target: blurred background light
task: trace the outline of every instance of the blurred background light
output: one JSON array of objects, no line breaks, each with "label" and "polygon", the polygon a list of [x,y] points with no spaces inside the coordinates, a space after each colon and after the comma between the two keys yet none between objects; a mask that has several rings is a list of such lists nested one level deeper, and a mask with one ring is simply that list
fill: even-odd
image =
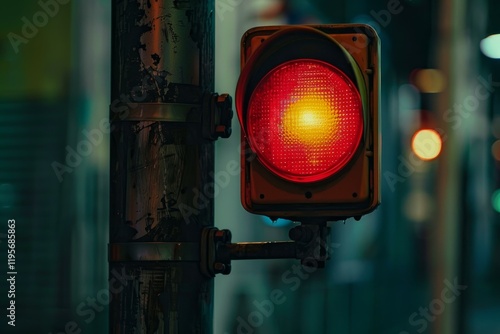
[{"label": "blurred background light", "polygon": [[412,150],[420,159],[425,160],[431,160],[436,158],[440,154],[442,146],[442,140],[439,134],[435,130],[429,129],[422,129],[417,131],[413,137],[411,144]]},{"label": "blurred background light", "polygon": [[480,48],[484,55],[490,58],[496,59],[500,59],[500,34],[495,34],[487,37],[480,41]]},{"label": "blurred background light", "polygon": [[500,213],[500,189],[498,189],[494,191],[492,195],[492,205],[494,210]]},{"label": "blurred background light", "polygon": [[441,92],[445,89],[446,85],[446,80],[441,70],[433,69],[416,69],[411,75],[410,79],[420,92],[425,93],[437,93]]},{"label": "blurred background light", "polygon": [[492,153],[493,156],[495,160],[500,161],[500,140],[496,140],[493,144],[491,149]]}]

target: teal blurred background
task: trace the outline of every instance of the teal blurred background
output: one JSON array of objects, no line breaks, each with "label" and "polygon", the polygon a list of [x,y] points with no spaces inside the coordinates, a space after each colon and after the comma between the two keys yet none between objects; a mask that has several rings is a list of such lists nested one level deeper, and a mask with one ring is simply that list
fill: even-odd
[{"label": "teal blurred background", "polygon": [[[500,191],[500,136],[500,60],[486,57],[480,50],[481,39],[500,32],[500,4],[495,0],[370,0],[342,1],[216,0],[216,92],[233,94],[239,74],[239,43],[242,34],[251,26],[290,23],[370,23],[378,30],[382,45],[382,206],[359,221],[350,220],[332,224],[332,255],[325,269],[307,273],[288,260],[234,261],[231,275],[216,277],[215,334],[252,333],[335,333],[342,334],[375,333],[500,334]],[[0,8],[0,260],[0,310],[7,308],[7,219],[16,220],[16,330],[8,326],[5,315],[1,314],[0,333],[107,333],[107,306],[97,305],[90,318],[90,304],[107,285],[107,261],[109,181],[109,140],[101,122],[107,119],[110,100],[110,1],[98,0],[72,1],[47,11],[38,1],[4,2]],[[263,218],[245,212],[240,203],[239,177],[235,176],[216,198],[216,227],[231,229],[234,241],[286,240],[290,224],[275,225]],[[443,152],[434,161],[422,162],[414,157],[410,143],[413,132],[423,126],[442,129]],[[239,126],[235,118],[232,138],[216,142],[216,171],[224,170],[229,161],[239,161]],[[263,308],[276,288],[284,293],[279,303],[268,309]],[[67,153],[80,148],[86,155],[72,160],[72,167],[65,164]],[[89,146],[81,146],[91,131],[103,134]],[[23,19],[40,24],[23,32]]]}]

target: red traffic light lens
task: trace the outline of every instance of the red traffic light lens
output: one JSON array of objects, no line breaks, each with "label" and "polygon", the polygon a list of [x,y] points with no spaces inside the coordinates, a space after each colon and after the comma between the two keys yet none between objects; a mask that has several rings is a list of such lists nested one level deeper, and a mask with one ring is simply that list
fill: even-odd
[{"label": "red traffic light lens", "polygon": [[311,59],[296,59],[279,65],[266,74],[256,86],[249,100],[247,116],[247,134],[251,147],[265,166],[279,176],[292,182],[313,182],[322,180],[340,171],[350,160],[358,148],[363,134],[363,114],[361,97],[354,84],[345,74],[335,67],[322,61]]}]

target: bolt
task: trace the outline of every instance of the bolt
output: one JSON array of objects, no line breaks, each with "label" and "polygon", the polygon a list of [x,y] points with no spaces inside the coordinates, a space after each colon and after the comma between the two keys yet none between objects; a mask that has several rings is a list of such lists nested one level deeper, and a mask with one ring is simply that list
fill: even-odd
[{"label": "bolt", "polygon": [[225,234],[223,230],[219,230],[215,232],[214,237],[214,241],[217,242],[224,242],[225,240]]},{"label": "bolt", "polygon": [[226,275],[230,274],[231,270],[231,264],[229,263],[223,264],[225,263],[222,263],[218,262],[214,264],[214,273],[217,274],[221,274]]},{"label": "bolt", "polygon": [[216,274],[219,273],[223,273],[226,269],[226,268],[225,264],[218,262],[214,264],[214,271]]},{"label": "bolt", "polygon": [[217,103],[220,108],[225,109],[230,109],[232,105],[232,97],[228,94],[222,94],[217,97]]},{"label": "bolt", "polygon": [[224,125],[219,125],[217,126],[215,131],[217,135],[223,138],[229,138],[232,132],[232,128],[228,127]]},{"label": "bolt", "polygon": [[231,264],[227,264],[226,263],[225,268],[222,272],[223,275],[227,275],[230,274],[231,270]]},{"label": "bolt", "polygon": [[227,243],[231,242],[232,238],[232,234],[230,230],[226,229],[221,230],[223,231],[225,235],[225,240],[223,240]]},{"label": "bolt", "polygon": [[216,242],[227,243],[231,241],[232,236],[230,231],[226,229],[222,229],[224,230],[217,230],[214,235],[214,241]]},{"label": "bolt", "polygon": [[289,231],[289,235],[290,239],[299,242],[305,242],[305,243],[309,242],[312,238],[312,234],[310,230],[301,226],[296,226]]}]

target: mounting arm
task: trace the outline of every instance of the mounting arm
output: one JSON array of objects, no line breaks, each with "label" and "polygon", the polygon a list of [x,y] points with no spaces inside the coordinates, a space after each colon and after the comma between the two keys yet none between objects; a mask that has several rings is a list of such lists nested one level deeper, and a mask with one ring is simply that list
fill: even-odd
[{"label": "mounting arm", "polygon": [[270,259],[280,259],[291,258],[300,259],[302,264],[306,266],[323,268],[328,257],[329,233],[329,229],[324,222],[320,224],[304,224],[294,227],[289,231],[290,241],[249,242],[231,243],[232,235],[229,230],[220,230],[214,227],[205,228],[202,232],[201,249],[201,270],[206,276],[213,277],[219,273],[227,275],[231,270],[231,260]]}]

